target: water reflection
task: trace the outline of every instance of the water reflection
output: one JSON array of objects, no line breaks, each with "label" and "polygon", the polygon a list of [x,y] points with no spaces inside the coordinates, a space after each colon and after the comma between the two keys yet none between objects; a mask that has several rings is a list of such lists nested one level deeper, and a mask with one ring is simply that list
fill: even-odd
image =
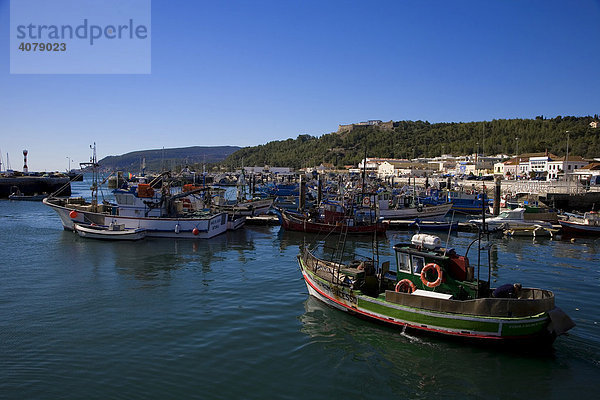
[{"label": "water reflection", "polygon": [[[338,359],[336,369],[341,370],[358,370],[356,363],[365,364],[360,368],[366,371],[385,371],[387,389],[405,398],[430,398],[434,396],[445,398],[494,398],[496,393],[507,393],[505,385],[509,381],[517,398],[532,397],[537,398],[549,396],[555,397],[560,393],[568,394],[559,384],[564,379],[575,380],[569,368],[556,368],[556,359],[552,352],[541,354],[525,354],[469,345],[428,336],[412,336],[395,329],[361,320],[326,305],[311,296],[304,302],[305,312],[299,318],[302,323],[301,331],[309,337],[311,344],[320,348],[319,354],[328,355],[335,354]],[[523,373],[529,376],[523,380]],[[530,371],[536,371],[532,377]]]},{"label": "water reflection", "polygon": [[71,261],[76,264],[84,264],[94,267],[112,263],[120,274],[128,275],[138,280],[145,281],[160,280],[163,284],[171,279],[171,273],[182,268],[194,268],[198,265],[203,272],[210,272],[213,265],[219,262],[230,260],[233,254],[237,254],[237,259],[242,265],[254,256],[256,250],[252,230],[241,229],[233,232],[228,232],[208,240],[203,240],[150,238],[135,242],[117,242],[92,240],[81,238],[71,232],[64,231],[60,237],[60,244],[62,249],[70,254]]}]

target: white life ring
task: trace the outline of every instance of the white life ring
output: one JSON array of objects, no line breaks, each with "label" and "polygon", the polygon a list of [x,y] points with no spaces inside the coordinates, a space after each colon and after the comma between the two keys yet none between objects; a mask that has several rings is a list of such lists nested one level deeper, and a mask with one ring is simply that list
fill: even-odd
[{"label": "white life ring", "polygon": [[363,200],[363,205],[366,206],[370,206],[370,198],[368,197],[364,197]]}]

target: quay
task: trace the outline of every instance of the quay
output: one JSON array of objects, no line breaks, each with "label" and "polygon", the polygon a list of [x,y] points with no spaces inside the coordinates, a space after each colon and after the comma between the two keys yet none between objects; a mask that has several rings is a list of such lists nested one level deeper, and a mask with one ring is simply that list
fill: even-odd
[{"label": "quay", "polygon": [[48,194],[52,193],[62,188],[61,192],[56,194],[59,196],[71,196],[71,190],[70,181],[69,177],[34,176],[28,176],[10,177],[0,177],[0,198],[8,198],[14,188],[16,188],[24,195],[30,195],[47,193]]}]

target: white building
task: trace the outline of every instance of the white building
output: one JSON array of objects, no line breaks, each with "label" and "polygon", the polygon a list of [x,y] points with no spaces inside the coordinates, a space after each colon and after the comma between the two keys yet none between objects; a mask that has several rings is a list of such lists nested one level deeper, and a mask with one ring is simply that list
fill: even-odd
[{"label": "white building", "polygon": [[383,161],[378,167],[378,171],[377,173],[380,178],[384,178],[393,176],[397,176],[398,173],[397,170],[393,164],[387,161]]},{"label": "white building", "polygon": [[498,162],[494,164],[494,174],[504,176],[505,170],[505,166],[504,162]]},{"label": "white building", "polygon": [[537,174],[547,172],[548,170],[548,163],[552,161],[548,155],[543,155],[545,156],[541,156],[531,157],[529,159],[529,171]]},{"label": "white building", "polygon": [[547,163],[547,172],[548,170],[547,180],[557,180],[560,175],[570,174],[575,172],[579,169],[588,165],[589,163],[580,156],[569,156],[567,162],[566,157],[558,158]]}]

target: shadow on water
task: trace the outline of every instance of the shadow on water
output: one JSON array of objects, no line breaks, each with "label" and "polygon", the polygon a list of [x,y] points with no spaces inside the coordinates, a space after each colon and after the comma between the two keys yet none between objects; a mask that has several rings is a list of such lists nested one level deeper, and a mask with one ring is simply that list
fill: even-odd
[{"label": "shadow on water", "polygon": [[366,374],[371,374],[378,388],[372,388],[373,394],[390,394],[401,395],[406,398],[431,398],[436,395],[445,398],[555,398],[569,395],[570,389],[561,386],[561,381],[568,381],[570,386],[573,381],[585,385],[593,374],[578,376],[571,368],[573,363],[588,363],[581,359],[572,360],[573,356],[562,344],[558,353],[555,349],[541,352],[531,352],[526,350],[510,351],[506,349],[483,347],[435,337],[407,334],[397,329],[361,320],[328,306],[311,296],[304,302],[305,312],[299,318],[302,324],[301,331],[308,336],[316,354],[321,354],[330,359],[324,361],[331,368],[342,370],[358,370],[356,363],[361,363]]}]

